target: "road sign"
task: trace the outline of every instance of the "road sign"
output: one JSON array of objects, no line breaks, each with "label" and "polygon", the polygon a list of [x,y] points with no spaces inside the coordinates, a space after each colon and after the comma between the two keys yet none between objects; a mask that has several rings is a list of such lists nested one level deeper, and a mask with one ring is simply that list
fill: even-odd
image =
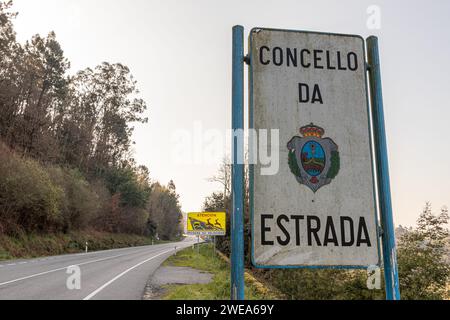
[{"label": "road sign", "polygon": [[221,236],[226,235],[226,213],[222,212],[205,212],[201,213],[188,213],[187,222],[187,232],[189,235],[212,236]]},{"label": "road sign", "polygon": [[272,145],[269,138],[268,147],[273,152],[280,151],[280,169],[275,175],[263,175],[263,167],[259,161],[251,170],[251,204],[253,244],[252,249],[253,263],[259,267],[330,267],[361,268],[380,264],[378,225],[375,202],[373,158],[369,116],[365,40],[358,36],[266,29],[252,29],[250,38],[250,127],[256,130],[279,130],[280,145]]}]

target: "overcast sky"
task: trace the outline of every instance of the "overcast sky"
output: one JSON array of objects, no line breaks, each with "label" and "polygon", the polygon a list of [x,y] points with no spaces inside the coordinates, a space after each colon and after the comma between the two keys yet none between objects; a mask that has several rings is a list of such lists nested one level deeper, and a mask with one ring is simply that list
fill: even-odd
[{"label": "overcast sky", "polygon": [[[149,167],[152,177],[166,184],[171,178],[175,181],[185,211],[200,211],[204,197],[221,187],[206,180],[217,171],[222,154],[217,154],[209,164],[182,164],[172,157],[173,139],[176,130],[185,129],[192,133],[196,130],[219,129],[224,133],[231,125],[231,27],[236,24],[244,25],[247,33],[254,26],[358,34],[366,37],[372,34],[379,35],[381,54],[394,212],[396,224],[413,225],[426,201],[432,201],[436,212],[444,205],[450,205],[450,79],[450,42],[448,36],[450,28],[450,0],[419,1],[316,1],[258,1],[166,0],[162,1],[140,0],[15,0],[15,10],[20,12],[15,24],[19,40],[24,41],[36,33],[46,34],[53,29],[72,65],[71,73],[87,67],[94,67],[103,61],[120,62],[129,66],[148,105],[149,124],[138,126],[135,133],[137,161]],[[367,8],[371,5],[378,5],[381,10],[381,29],[369,31]]]}]

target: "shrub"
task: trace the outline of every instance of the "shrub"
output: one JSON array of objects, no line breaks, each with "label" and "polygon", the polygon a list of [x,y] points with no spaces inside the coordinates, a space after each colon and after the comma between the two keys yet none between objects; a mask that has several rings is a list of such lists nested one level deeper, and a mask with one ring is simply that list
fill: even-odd
[{"label": "shrub", "polygon": [[11,234],[15,234],[22,229],[28,232],[34,232],[53,231],[57,230],[61,223],[62,219],[59,208],[63,194],[63,190],[53,184],[48,174],[42,165],[33,160],[20,158],[3,145],[0,148],[0,231]]},{"label": "shrub", "polygon": [[71,230],[81,230],[87,227],[90,223],[97,215],[100,208],[99,197],[90,185],[79,171],[75,169],[62,169],[58,167],[51,167],[49,170],[50,175],[54,183],[60,187],[64,191],[60,206],[62,217],[63,215],[63,228],[64,232]]}]

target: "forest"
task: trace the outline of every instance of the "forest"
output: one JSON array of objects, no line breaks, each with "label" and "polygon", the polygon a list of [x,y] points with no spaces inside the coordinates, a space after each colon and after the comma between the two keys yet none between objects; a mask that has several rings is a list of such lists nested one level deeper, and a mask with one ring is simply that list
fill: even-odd
[{"label": "forest", "polygon": [[182,215],[175,184],[172,180],[167,186],[153,180],[147,167],[137,164],[133,157],[133,129],[136,124],[145,124],[149,121],[144,115],[148,105],[139,95],[137,83],[128,67],[120,63],[104,62],[97,66],[76,72],[70,68],[70,62],[66,57],[54,31],[45,36],[37,34],[23,44],[18,42],[14,28],[14,20],[18,14],[14,10],[12,1],[0,2],[0,234],[14,237],[23,234],[55,234],[83,230],[139,235],[164,240],[171,240],[182,236],[180,226]]}]

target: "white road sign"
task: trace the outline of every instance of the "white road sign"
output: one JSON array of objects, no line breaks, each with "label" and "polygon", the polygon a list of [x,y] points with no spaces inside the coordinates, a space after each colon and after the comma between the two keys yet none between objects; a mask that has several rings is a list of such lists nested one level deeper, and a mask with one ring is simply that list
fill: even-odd
[{"label": "white road sign", "polygon": [[[324,266],[365,267],[379,264],[379,244],[375,206],[374,182],[365,60],[365,42],[360,36],[262,29],[253,29],[250,38],[250,52],[251,127],[255,129],[279,130],[280,170],[274,175],[263,175],[262,164],[255,164],[252,177],[253,263],[259,267],[310,266]],[[268,149],[277,152],[275,148],[268,139]]]}]

